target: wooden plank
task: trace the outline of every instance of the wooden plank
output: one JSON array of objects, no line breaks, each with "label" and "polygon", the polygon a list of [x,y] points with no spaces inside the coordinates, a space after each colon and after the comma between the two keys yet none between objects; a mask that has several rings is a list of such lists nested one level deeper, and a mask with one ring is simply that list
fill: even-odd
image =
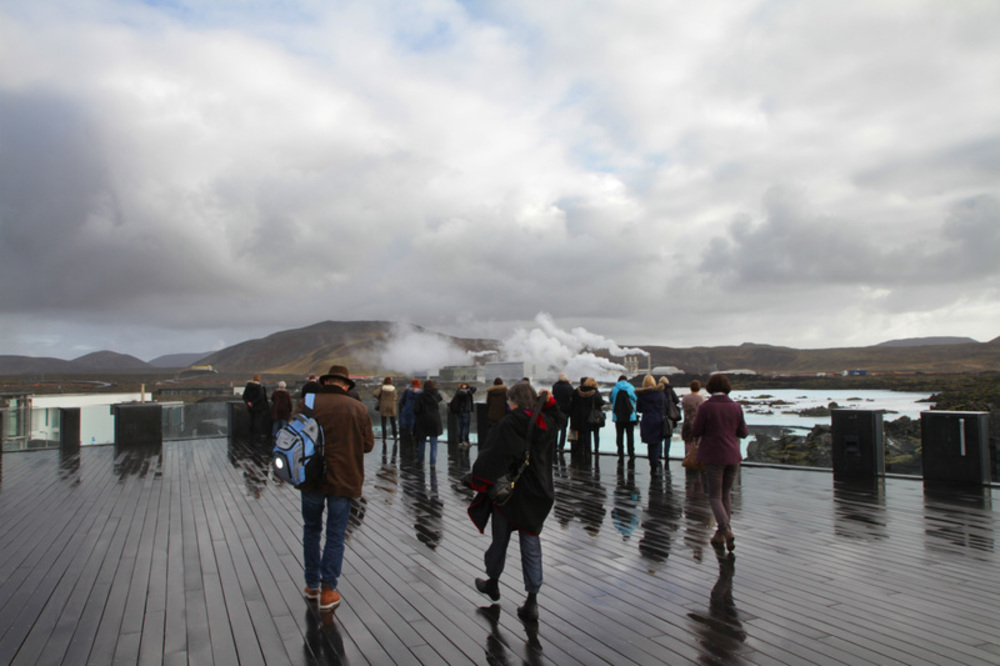
[{"label": "wooden plank", "polygon": [[924,493],[922,484],[891,478],[880,495],[835,488],[829,474],[745,468],[734,498],[737,558],[727,575],[707,543],[713,525],[704,497],[690,488],[677,463],[663,479],[652,479],[639,461],[633,471],[605,457],[589,468],[557,469],[557,505],[542,535],[545,580],[538,626],[524,625],[514,613],[524,594],[516,538],[512,539],[499,605],[492,605],[472,587],[490,538],[476,533],[464,512],[471,493],[458,482],[469,461],[449,460],[435,469],[412,467],[410,453],[377,450],[367,457],[366,497],[353,510],[341,589],[345,601],[335,614],[319,612],[302,598],[301,522],[298,492],[272,479],[260,449],[229,447],[224,439],[165,443],[161,458],[114,459],[114,447],[84,447],[78,460],[62,467],[56,451],[5,454],[0,501],[0,648],[2,663],[454,663],[737,663],[758,664],[995,663],[1000,652],[1000,625],[994,609],[1000,578],[995,541],[997,514],[983,498]]}]

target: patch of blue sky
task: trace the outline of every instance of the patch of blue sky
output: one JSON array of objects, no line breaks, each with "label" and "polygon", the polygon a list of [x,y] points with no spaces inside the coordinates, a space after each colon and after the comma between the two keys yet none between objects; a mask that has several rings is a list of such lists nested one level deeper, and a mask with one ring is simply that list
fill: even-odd
[{"label": "patch of blue sky", "polygon": [[308,7],[298,2],[285,2],[269,0],[250,0],[220,1],[207,3],[197,0],[139,0],[139,3],[157,11],[161,14],[192,27],[219,28],[230,28],[238,26],[275,24],[292,25],[310,25],[315,19],[314,12],[308,11]]},{"label": "patch of blue sky", "polygon": [[626,184],[630,190],[638,193],[647,191],[652,185],[656,175],[666,166],[674,161],[670,154],[665,152],[642,154],[637,150],[626,148],[624,154],[628,155],[627,163],[617,159],[613,153],[596,149],[589,143],[581,142],[571,146],[570,155],[576,164],[593,173],[611,174]]},{"label": "patch of blue sky", "polygon": [[394,41],[407,51],[419,53],[436,51],[448,48],[456,42],[456,37],[451,25],[446,20],[436,20],[429,22],[422,22],[418,24],[411,24],[396,32]]}]

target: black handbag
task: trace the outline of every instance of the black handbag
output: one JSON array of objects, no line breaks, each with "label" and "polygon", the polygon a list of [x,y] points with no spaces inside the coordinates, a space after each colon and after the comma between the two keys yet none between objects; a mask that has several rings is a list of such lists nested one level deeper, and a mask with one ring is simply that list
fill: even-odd
[{"label": "black handbag", "polygon": [[603,410],[598,407],[593,408],[588,416],[588,424],[592,426],[601,426],[605,422],[605,418]]},{"label": "black handbag", "polygon": [[498,478],[486,491],[487,498],[496,506],[503,506],[511,500],[516,484],[524,471],[530,464],[531,435],[532,435],[536,419],[540,416],[541,409],[545,402],[544,396],[539,402],[535,411],[531,417],[526,434],[525,457],[514,475],[509,471]]}]

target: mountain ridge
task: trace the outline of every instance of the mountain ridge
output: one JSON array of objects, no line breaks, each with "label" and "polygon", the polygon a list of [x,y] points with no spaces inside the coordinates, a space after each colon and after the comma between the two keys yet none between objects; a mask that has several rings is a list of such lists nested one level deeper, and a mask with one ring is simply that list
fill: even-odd
[{"label": "mountain ridge", "polygon": [[[690,374],[706,374],[716,371],[750,369],[760,374],[831,374],[854,370],[883,373],[973,373],[1000,370],[1000,336],[988,342],[954,338],[917,338],[890,341],[867,347],[804,349],[746,342],[736,346],[678,348],[653,345],[637,345],[650,353],[651,366],[675,366]],[[382,367],[381,349],[399,330],[398,324],[386,321],[366,320],[340,322],[328,320],[303,327],[276,332],[262,338],[247,340],[209,354],[171,354],[156,359],[188,357],[201,365],[211,365],[219,372],[305,375],[324,370],[334,364],[346,364],[356,374],[380,374],[394,369]],[[110,351],[99,351],[69,361],[48,357],[0,356],[0,374],[17,375],[163,372],[172,368]],[[499,340],[455,337],[417,326],[406,329],[438,338],[466,351],[475,352],[499,349]]]}]

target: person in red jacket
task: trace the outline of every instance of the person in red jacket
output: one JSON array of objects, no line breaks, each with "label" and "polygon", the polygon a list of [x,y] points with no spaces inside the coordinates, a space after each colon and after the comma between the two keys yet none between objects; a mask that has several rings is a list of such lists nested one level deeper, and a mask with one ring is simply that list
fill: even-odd
[{"label": "person in red jacket", "polygon": [[714,374],[709,379],[705,388],[712,396],[698,407],[692,429],[692,435],[700,440],[698,444],[698,460],[706,466],[709,501],[717,523],[717,533],[710,539],[713,546],[720,547],[724,544],[731,552],[735,547],[735,538],[730,524],[732,511],[731,492],[742,458],[739,439],[749,436],[749,432],[741,405],[730,398],[731,384],[726,375]]},{"label": "person in red jacket", "polygon": [[272,437],[276,436],[277,432],[289,422],[293,408],[292,400],[285,381],[279,381],[277,387],[273,392],[271,398]]}]

